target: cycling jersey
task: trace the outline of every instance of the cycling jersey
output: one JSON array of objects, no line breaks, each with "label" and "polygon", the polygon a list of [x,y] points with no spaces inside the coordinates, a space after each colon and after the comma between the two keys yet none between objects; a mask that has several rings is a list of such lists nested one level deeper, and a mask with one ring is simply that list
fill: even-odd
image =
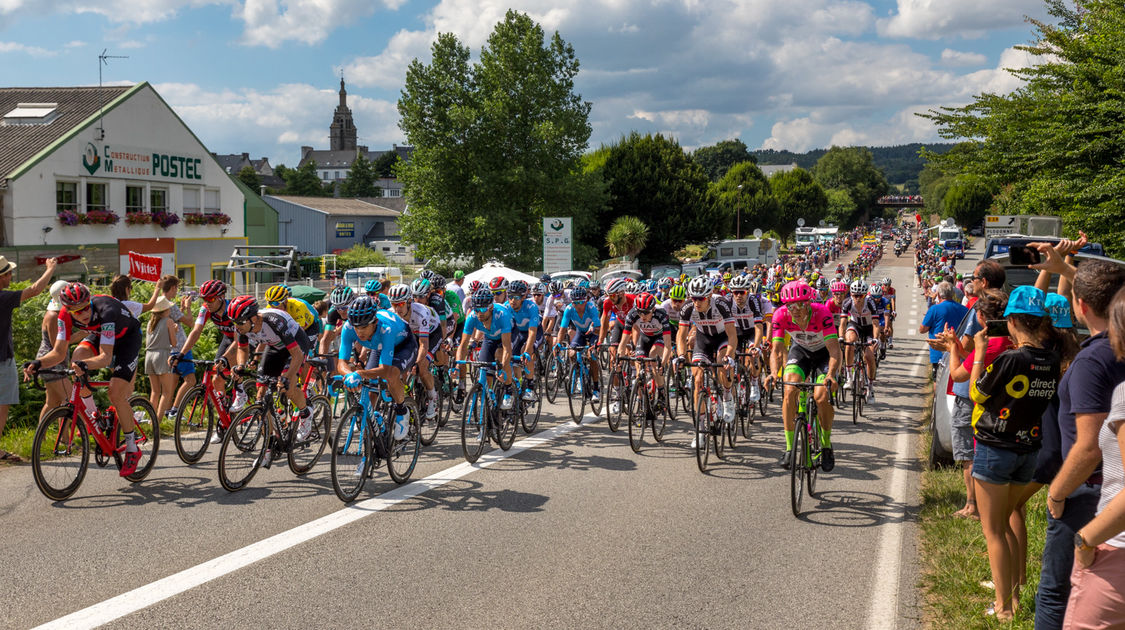
[{"label": "cycling jersey", "polygon": [[694,326],[700,333],[711,336],[725,334],[725,323],[735,323],[729,307],[724,300],[711,298],[708,309],[704,313],[697,310],[693,302],[686,302],[680,311],[679,326],[683,327]]},{"label": "cycling jersey", "polygon": [[544,298],[542,305],[536,301],[535,303],[541,314],[541,321],[544,322],[556,318],[558,314],[556,307],[555,300],[551,298]]},{"label": "cycling jersey", "polygon": [[450,316],[450,310],[446,302],[445,297],[436,293],[431,293],[425,303],[432,309],[436,316],[438,324],[443,324]]},{"label": "cycling jersey", "polygon": [[783,306],[773,313],[773,342],[784,341],[785,335],[789,335],[795,345],[813,351],[825,349],[825,340],[839,338],[833,323],[833,316],[823,304],[811,303],[812,311],[808,325],[804,328],[799,327],[793,319],[787,306]]},{"label": "cycling jersey", "polygon": [[609,313],[610,317],[617,320],[623,321],[628,313],[633,310],[635,298],[634,294],[624,294],[623,302],[621,306],[616,305],[609,296],[605,297],[601,302],[601,312]]},{"label": "cycling jersey", "polygon": [[475,308],[467,317],[463,334],[471,335],[478,330],[482,331],[486,339],[494,341],[500,340],[505,333],[512,334],[513,324],[513,315],[511,309],[504,304],[493,303],[491,310],[491,319],[487,329]]},{"label": "cycling jersey", "polygon": [[[368,363],[368,369],[373,368],[375,364],[386,366],[393,365],[397,348],[405,344],[411,348],[416,348],[407,323],[395,313],[385,310],[379,310],[377,316],[377,328],[369,341],[361,341],[350,322],[345,323],[341,331],[341,341],[337,356],[340,360],[349,361],[352,357],[354,345],[358,344],[373,351],[372,356]],[[401,369],[405,366],[397,366]]]},{"label": "cycling jersey", "polygon": [[118,339],[133,331],[140,332],[140,322],[134,317],[129,309],[119,301],[109,296],[97,295],[90,300],[91,317],[85,325],[74,319],[66,307],[59,312],[57,339],[70,341],[75,329],[97,334],[99,345],[113,346]]},{"label": "cycling jersey", "polygon": [[753,303],[757,310],[758,315],[756,316],[755,323],[761,323],[766,319],[772,316],[774,309],[773,304],[761,294],[755,293],[750,293],[747,299]]},{"label": "cycling jersey", "polygon": [[240,347],[246,347],[252,343],[256,346],[264,343],[268,348],[289,350],[298,345],[296,337],[299,330],[303,330],[295,319],[291,317],[287,311],[273,308],[259,310],[262,323],[260,330],[256,332],[251,331],[244,334],[240,334],[238,342]]},{"label": "cycling jersey", "polygon": [[332,330],[341,326],[346,320],[346,309],[342,315],[339,309],[333,308],[329,312],[326,318],[326,330]]},{"label": "cycling jersey", "polygon": [[234,339],[236,332],[233,321],[227,315],[228,300],[224,300],[221,307],[215,312],[210,311],[205,304],[200,308],[195,324],[197,326],[202,326],[209,320],[214,323],[221,333],[226,337]]},{"label": "cycling jersey", "polygon": [[762,319],[762,315],[752,299],[748,296],[744,306],[740,307],[732,295],[727,301],[733,318],[734,318],[737,330],[741,335],[753,331],[756,323],[761,323]]},{"label": "cycling jersey", "polygon": [[842,305],[836,303],[834,299],[831,298],[824,302],[824,305],[833,316],[834,325],[838,326],[843,317]]},{"label": "cycling jersey", "polygon": [[580,316],[574,304],[567,306],[563,313],[562,320],[560,324],[560,328],[574,327],[579,333],[587,333],[600,327],[600,315],[598,309],[590,302],[586,302],[584,311]]},{"label": "cycling jersey", "polygon": [[670,325],[678,326],[679,321],[680,311],[683,305],[681,303],[680,307],[676,307],[673,303],[671,299],[668,299],[659,304],[657,308],[664,311],[669,319]]},{"label": "cycling jersey", "polygon": [[411,302],[410,307],[409,320],[410,330],[416,335],[420,337],[426,337],[433,333],[439,327],[439,321],[436,315],[432,309],[424,304],[417,302]]},{"label": "cycling jersey", "polygon": [[624,326],[627,331],[637,330],[647,337],[660,336],[671,333],[671,327],[668,315],[662,309],[654,309],[651,319],[645,322],[640,311],[635,309],[629,312],[624,321]]},{"label": "cycling jersey", "polygon": [[285,306],[285,310],[301,329],[307,330],[315,325],[319,319],[314,309],[306,302],[298,298],[289,297]]},{"label": "cycling jersey", "polygon": [[537,328],[540,324],[540,319],[539,308],[534,304],[533,300],[528,299],[524,299],[519,310],[513,309],[510,300],[507,305],[512,312],[513,316],[512,324],[515,329],[526,332],[532,328]]},{"label": "cycling jersey", "polygon": [[844,315],[849,321],[862,326],[871,326],[877,317],[879,311],[874,299],[870,296],[864,296],[861,304],[857,306],[853,299],[850,295],[842,305],[842,311]]}]

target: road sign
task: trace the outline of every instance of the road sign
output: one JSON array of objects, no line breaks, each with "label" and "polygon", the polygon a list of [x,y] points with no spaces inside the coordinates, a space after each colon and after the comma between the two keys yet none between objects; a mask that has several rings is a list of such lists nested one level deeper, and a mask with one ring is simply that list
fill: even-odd
[{"label": "road sign", "polygon": [[754,239],[755,238],[761,238],[763,232],[760,228],[756,228],[753,232]]},{"label": "road sign", "polygon": [[805,220],[802,218],[798,218],[797,223],[798,227],[803,227],[805,224]]},{"label": "road sign", "polygon": [[1022,221],[1023,217],[1020,215],[989,215],[985,217],[984,224],[986,237],[993,237],[1002,236],[1015,233],[1021,233]]},{"label": "road sign", "polygon": [[546,217],[543,221],[543,257],[544,271],[548,273],[570,270],[572,269],[572,218]]}]

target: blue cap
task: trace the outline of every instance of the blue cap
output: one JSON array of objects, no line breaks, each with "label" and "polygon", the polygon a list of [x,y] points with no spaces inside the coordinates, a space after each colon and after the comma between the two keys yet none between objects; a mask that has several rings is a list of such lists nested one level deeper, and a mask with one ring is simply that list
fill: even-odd
[{"label": "blue cap", "polygon": [[1056,328],[1073,328],[1070,304],[1066,297],[1056,293],[1051,293],[1046,296],[1045,301],[1045,309],[1050,316],[1052,321],[1052,325]]},{"label": "blue cap", "polygon": [[1013,314],[1025,314],[1043,317],[1047,314],[1044,308],[1045,295],[1043,291],[1031,285],[1017,286],[1011,293],[1004,315],[1006,317]]}]

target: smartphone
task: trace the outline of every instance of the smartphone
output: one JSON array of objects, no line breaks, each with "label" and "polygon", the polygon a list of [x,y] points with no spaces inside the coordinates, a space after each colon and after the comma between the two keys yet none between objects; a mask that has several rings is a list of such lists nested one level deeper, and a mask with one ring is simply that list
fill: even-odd
[{"label": "smartphone", "polygon": [[1009,250],[1010,261],[1012,265],[1029,265],[1041,263],[1041,256],[1039,251],[1023,244],[1019,246],[1012,246]]},{"label": "smartphone", "polygon": [[1006,318],[1001,320],[988,320],[986,323],[986,333],[988,337],[1006,337],[1010,335]]}]

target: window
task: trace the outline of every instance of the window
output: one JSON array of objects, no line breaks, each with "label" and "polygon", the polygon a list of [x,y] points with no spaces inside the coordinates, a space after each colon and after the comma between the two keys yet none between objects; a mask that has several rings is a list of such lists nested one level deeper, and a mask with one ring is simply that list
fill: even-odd
[{"label": "window", "polygon": [[383,196],[390,198],[394,198],[401,197],[401,189],[394,188],[392,189],[385,189],[381,192],[383,192]]},{"label": "window", "polygon": [[66,211],[77,212],[78,208],[77,199],[77,182],[66,182],[60,181],[56,183],[56,212]]},{"label": "window", "polygon": [[144,192],[144,188],[139,186],[126,186],[126,213],[145,212]]},{"label": "window", "polygon": [[339,180],[340,178],[340,171],[334,171],[334,178],[335,180]]},{"label": "window", "polygon": [[87,213],[93,211],[104,211],[108,210],[107,187],[105,183],[86,183],[86,209]]},{"label": "window", "polygon": [[195,265],[183,265],[181,266],[177,266],[176,273],[181,282],[181,286],[195,287]]},{"label": "window", "polygon": [[167,199],[167,190],[154,188],[150,190],[150,210],[153,212],[167,212],[168,208]]},{"label": "window", "polygon": [[204,213],[220,213],[219,196],[219,190],[215,189],[209,189],[204,191]]},{"label": "window", "polygon": [[185,214],[192,213],[199,213],[201,208],[200,201],[200,192],[198,188],[193,188],[185,187],[183,190],[183,211]]}]

